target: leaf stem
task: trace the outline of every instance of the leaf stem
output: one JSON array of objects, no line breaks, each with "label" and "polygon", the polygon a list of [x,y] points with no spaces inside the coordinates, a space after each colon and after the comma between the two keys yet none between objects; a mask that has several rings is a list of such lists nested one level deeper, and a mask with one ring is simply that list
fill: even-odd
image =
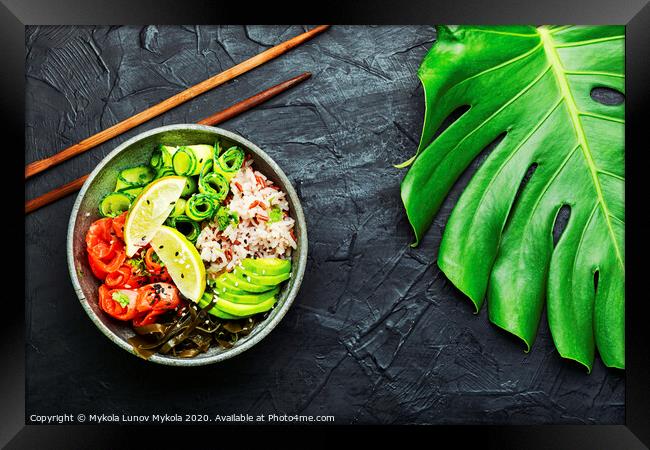
[{"label": "leaf stem", "polygon": [[557,81],[578,138],[578,143],[589,169],[596,192],[599,204],[603,212],[604,217],[613,245],[618,261],[624,272],[624,265],[621,253],[611,221],[608,207],[605,201],[604,196],[598,175],[598,169],[594,161],[585,133],[581,118],[581,114],[571,91],[566,74],[566,73],[557,51],[557,46],[548,28],[539,26],[538,30],[543,46]]}]

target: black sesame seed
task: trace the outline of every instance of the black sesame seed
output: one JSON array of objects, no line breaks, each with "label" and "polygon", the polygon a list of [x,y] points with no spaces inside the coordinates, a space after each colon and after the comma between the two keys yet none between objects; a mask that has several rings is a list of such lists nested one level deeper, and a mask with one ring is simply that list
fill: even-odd
[{"label": "black sesame seed", "polygon": [[178,250],[176,253],[175,251],[175,256],[178,256],[179,254]]},{"label": "black sesame seed", "polygon": [[165,246],[161,245],[160,244],[159,249],[163,249],[164,247]]},{"label": "black sesame seed", "polygon": [[146,202],[148,204],[150,204],[150,200],[147,199]]},{"label": "black sesame seed", "polygon": [[184,274],[181,273],[181,278],[184,278]]}]

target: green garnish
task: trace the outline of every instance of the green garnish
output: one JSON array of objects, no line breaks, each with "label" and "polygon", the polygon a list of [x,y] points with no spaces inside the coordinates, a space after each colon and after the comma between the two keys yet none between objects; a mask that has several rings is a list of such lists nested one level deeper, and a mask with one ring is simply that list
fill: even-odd
[{"label": "green garnish", "polygon": [[166,266],[165,265],[163,261],[161,260],[157,254],[157,253],[154,252],[152,255],[152,260],[157,263],[162,267]]},{"label": "green garnish", "polygon": [[283,219],[283,215],[282,211],[279,207],[275,206],[271,209],[269,216],[269,219],[267,223],[272,223],[281,221]]},{"label": "green garnish", "polygon": [[130,258],[125,261],[132,267],[132,271],[134,275],[150,276],[150,275],[146,268],[146,264],[142,256],[138,258]]},{"label": "green garnish", "polygon": [[125,307],[129,305],[130,301],[129,297],[125,294],[121,292],[114,292],[112,295],[112,299],[117,302],[123,307]]},{"label": "green garnish", "polygon": [[239,218],[237,213],[231,211],[226,207],[220,207],[216,215],[216,221],[218,225],[220,231],[223,231],[233,222],[236,226],[239,222]]}]

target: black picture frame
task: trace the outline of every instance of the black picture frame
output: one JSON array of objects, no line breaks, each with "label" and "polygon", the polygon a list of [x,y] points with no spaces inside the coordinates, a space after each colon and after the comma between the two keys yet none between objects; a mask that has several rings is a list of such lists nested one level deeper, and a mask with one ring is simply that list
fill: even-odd
[{"label": "black picture frame", "polygon": [[[625,426],[434,427],[437,438],[453,437],[457,444],[469,440],[483,443],[486,448],[594,448],[623,449],[647,448],[650,443],[650,354],[644,344],[647,339],[644,324],[650,310],[645,296],[635,294],[636,288],[642,284],[643,252],[648,248],[643,226],[648,223],[644,219],[643,155],[648,143],[642,145],[643,128],[648,116],[650,69],[647,46],[650,42],[650,4],[645,0],[621,2],[584,0],[535,2],[502,1],[428,2],[358,1],[346,6],[330,2],[305,17],[297,17],[299,9],[284,5],[280,10],[270,4],[261,8],[215,4],[205,1],[141,1],[64,0],[55,2],[43,0],[2,0],[0,7],[0,40],[3,44],[2,85],[2,124],[7,141],[24,148],[23,124],[24,99],[25,25],[85,24],[256,23],[315,22],[342,23],[547,23],[626,24],[626,115],[627,221],[628,263],[626,332],[627,352]],[[71,425],[49,426],[25,425],[24,306],[17,288],[4,300],[7,317],[1,331],[0,348],[3,361],[0,409],[0,444],[13,448],[76,448],[81,447],[98,448],[128,445],[130,432],[116,434],[110,426]],[[5,226],[12,229],[12,234],[21,229],[22,199],[12,193],[6,206],[11,219]],[[6,163],[7,182],[14,186],[22,186],[22,161],[18,157]],[[21,265],[16,263],[6,276],[19,281]],[[416,434],[427,432],[429,427],[417,427]]]}]

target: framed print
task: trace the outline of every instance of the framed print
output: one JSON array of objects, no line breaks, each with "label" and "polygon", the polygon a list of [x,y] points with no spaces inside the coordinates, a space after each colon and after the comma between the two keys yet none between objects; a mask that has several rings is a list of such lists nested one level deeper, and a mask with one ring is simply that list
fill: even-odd
[{"label": "framed print", "polygon": [[[642,127],[647,115],[649,6],[642,1],[615,4],[484,2],[433,5],[423,2],[359,2],[300,18],[296,12],[219,8],[206,2],[162,2],[155,7],[101,2],[3,2],[1,31],[5,45],[3,120],[6,125],[6,243],[24,227],[23,251],[25,264],[9,264],[3,345],[5,360],[1,442],[9,448],[128,447],[137,429],[240,430],[256,424],[277,432],[391,429],[449,437],[494,448],[648,448],[650,403],[644,324],[648,308],[639,293],[645,238]],[[12,292],[23,269],[24,303]],[[13,191],[24,185],[24,208]]]}]

